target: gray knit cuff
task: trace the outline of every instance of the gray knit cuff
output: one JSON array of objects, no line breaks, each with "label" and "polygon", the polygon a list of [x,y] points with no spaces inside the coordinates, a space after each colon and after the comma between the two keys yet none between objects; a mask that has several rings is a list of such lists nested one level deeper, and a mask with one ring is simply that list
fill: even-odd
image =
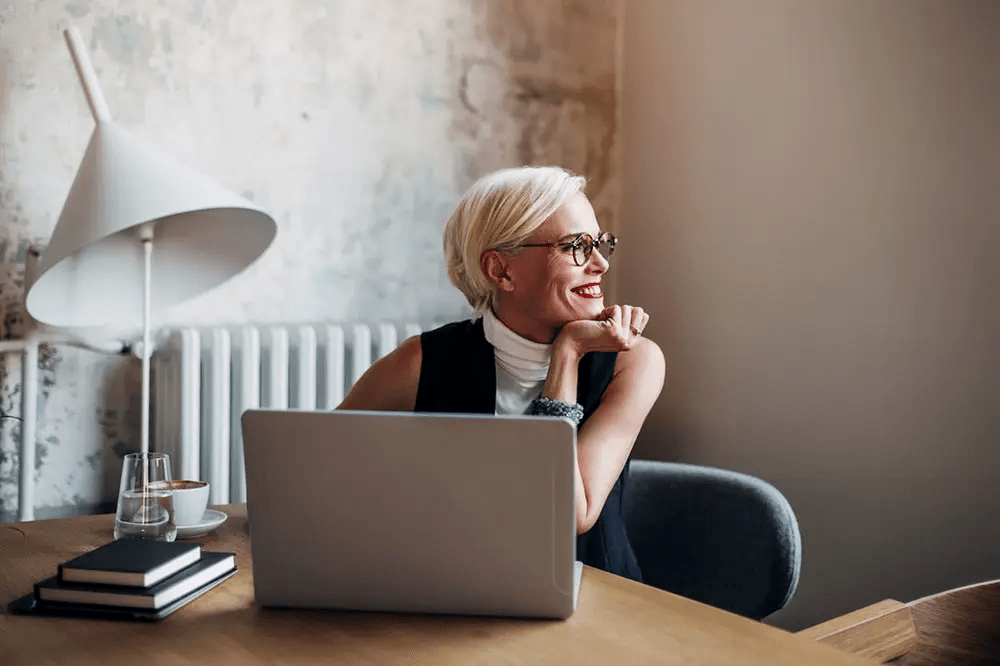
[{"label": "gray knit cuff", "polygon": [[531,415],[539,415],[570,418],[578,427],[583,419],[584,413],[583,407],[577,403],[572,403],[541,397],[535,399],[530,403],[528,413]]}]

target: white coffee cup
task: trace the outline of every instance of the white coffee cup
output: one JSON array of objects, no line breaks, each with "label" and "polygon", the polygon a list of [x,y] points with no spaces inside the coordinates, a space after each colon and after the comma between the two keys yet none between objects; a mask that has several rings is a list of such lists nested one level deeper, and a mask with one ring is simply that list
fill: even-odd
[{"label": "white coffee cup", "polygon": [[174,520],[176,527],[182,527],[196,525],[202,521],[206,512],[209,498],[209,483],[204,481],[186,480],[173,480],[158,483],[171,487],[173,498]]}]

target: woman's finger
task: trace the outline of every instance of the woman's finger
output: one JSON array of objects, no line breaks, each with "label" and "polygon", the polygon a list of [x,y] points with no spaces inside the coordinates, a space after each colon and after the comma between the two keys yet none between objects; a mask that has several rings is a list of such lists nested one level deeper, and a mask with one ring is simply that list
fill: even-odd
[{"label": "woman's finger", "polygon": [[648,316],[641,307],[633,307],[631,310],[631,315],[628,324],[631,334],[636,337],[641,336],[645,326]]},{"label": "woman's finger", "polygon": [[621,328],[622,324],[622,311],[620,306],[616,304],[617,305],[612,306],[611,311],[609,318],[609,321],[613,323],[617,328]]},{"label": "woman's finger", "polygon": [[635,335],[641,335],[644,328],[645,327],[646,315],[644,311],[641,307],[635,307],[632,312],[631,327]]},{"label": "woman's finger", "polygon": [[623,333],[627,335],[632,324],[632,316],[633,308],[629,305],[623,305],[621,308],[622,312],[621,321],[621,326]]}]

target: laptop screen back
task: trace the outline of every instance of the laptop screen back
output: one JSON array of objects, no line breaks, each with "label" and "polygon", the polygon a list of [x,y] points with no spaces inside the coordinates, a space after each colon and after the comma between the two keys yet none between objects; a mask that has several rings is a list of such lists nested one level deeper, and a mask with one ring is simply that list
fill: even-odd
[{"label": "laptop screen back", "polygon": [[568,421],[541,417],[458,415],[339,411],[319,412],[248,410],[242,419],[255,595],[261,605],[539,617],[567,617],[574,608],[575,519],[573,502],[576,429]]}]

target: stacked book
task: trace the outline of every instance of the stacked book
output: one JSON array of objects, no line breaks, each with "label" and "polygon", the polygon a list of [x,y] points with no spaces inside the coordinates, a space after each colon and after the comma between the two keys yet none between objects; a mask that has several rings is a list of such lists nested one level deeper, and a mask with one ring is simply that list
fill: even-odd
[{"label": "stacked book", "polygon": [[236,573],[235,554],[203,551],[198,543],[121,539],[105,545],[58,565],[58,575],[34,584],[34,594],[19,601],[15,611],[58,614],[124,616],[140,619],[157,619],[166,616],[209,590]]}]

